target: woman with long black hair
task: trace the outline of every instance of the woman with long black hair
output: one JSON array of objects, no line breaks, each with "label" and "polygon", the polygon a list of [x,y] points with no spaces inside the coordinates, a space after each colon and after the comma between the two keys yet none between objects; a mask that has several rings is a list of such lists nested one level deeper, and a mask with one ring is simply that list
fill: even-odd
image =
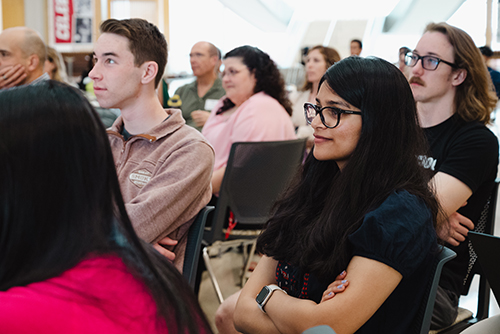
[{"label": "woman with long black hair", "polygon": [[[274,211],[257,243],[258,251],[264,255],[242,291],[237,303],[234,319],[237,330],[246,333],[300,333],[311,326],[327,324],[338,333],[408,333],[420,327],[418,309],[426,295],[426,286],[432,278],[434,261],[438,251],[434,226],[438,209],[438,204],[429,186],[430,177],[419,164],[418,158],[426,149],[425,139],[418,124],[415,104],[410,87],[402,73],[392,64],[377,58],[348,57],[330,67],[321,81],[315,104],[306,103],[304,107],[307,119],[314,129],[315,145],[293,185],[275,207]],[[339,286],[329,286],[345,268],[347,273],[341,276],[349,285],[332,299],[330,291],[339,291]]]},{"label": "woman with long black hair", "polygon": [[83,95],[76,89],[54,81],[47,81],[35,85],[5,90],[0,93],[0,333],[211,333],[210,328],[195,298],[182,277],[168,260],[138,238],[134,232],[124,206],[107,136],[98,116]]}]

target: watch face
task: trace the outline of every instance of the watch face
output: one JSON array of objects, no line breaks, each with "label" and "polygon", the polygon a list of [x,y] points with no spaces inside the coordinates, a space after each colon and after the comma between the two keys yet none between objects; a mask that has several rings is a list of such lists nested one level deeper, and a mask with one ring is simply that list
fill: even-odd
[{"label": "watch face", "polygon": [[259,294],[258,294],[256,298],[256,302],[260,304],[265,300],[270,291],[270,289],[266,286],[264,287],[263,287]]}]

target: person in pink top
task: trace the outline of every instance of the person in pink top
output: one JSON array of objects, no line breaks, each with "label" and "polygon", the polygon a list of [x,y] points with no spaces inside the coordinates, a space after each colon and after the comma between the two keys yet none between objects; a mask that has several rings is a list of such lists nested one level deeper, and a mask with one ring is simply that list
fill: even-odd
[{"label": "person in pink top", "polygon": [[246,45],[233,49],[226,54],[223,61],[222,83],[226,93],[215,106],[203,128],[202,133],[215,150],[215,161],[212,179],[212,190],[214,194],[218,193],[222,182],[231,146],[235,142],[292,140],[296,138],[291,117],[292,110],[290,102],[286,96],[284,81],[274,61],[265,53],[258,48]]},{"label": "person in pink top", "polygon": [[50,80],[33,85],[5,90],[0,93],[0,212],[0,333],[10,334],[31,333],[108,333],[212,333],[210,328],[188,284],[167,258],[157,252],[153,246],[139,239],[132,226],[124,205],[107,135],[98,115],[83,95],[76,89],[59,82]]}]

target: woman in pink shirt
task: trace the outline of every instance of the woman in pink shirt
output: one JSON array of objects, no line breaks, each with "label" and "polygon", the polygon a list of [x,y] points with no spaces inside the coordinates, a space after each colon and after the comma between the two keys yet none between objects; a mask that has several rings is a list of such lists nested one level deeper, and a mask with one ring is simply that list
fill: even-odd
[{"label": "woman in pink shirt", "polygon": [[235,142],[292,140],[296,138],[292,121],[290,117],[292,110],[290,102],[286,96],[284,81],[276,65],[267,54],[255,47],[249,46],[242,46],[229,51],[224,58],[224,70],[222,74],[222,83],[226,93],[214,108],[203,128],[202,132],[215,150],[215,157],[214,172],[212,178],[213,193],[218,194],[222,182],[231,146]]},{"label": "woman in pink shirt", "polygon": [[0,226],[0,333],[211,333],[210,328],[188,285],[168,260],[138,238],[134,232],[124,206],[106,133],[100,119],[86,99],[76,89],[54,81],[46,81],[35,85],[12,89],[0,92]]}]

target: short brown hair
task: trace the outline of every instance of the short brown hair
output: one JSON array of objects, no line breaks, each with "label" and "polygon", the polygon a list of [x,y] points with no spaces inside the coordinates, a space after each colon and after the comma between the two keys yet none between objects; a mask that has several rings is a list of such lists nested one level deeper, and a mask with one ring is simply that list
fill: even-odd
[{"label": "short brown hair", "polygon": [[127,19],[123,20],[109,19],[101,23],[100,30],[103,33],[113,33],[124,37],[129,40],[129,47],[131,52],[134,56],[134,65],[139,66],[147,61],[155,61],[158,65],[158,72],[155,78],[155,89],[163,76],[168,57],[167,44],[164,36],[155,25],[146,21],[146,20],[134,18],[135,19]]},{"label": "short brown hair", "polygon": [[[322,45],[318,45],[313,47],[309,50],[307,54],[314,50],[318,50],[322,55],[326,63],[326,67],[325,71],[331,66],[335,63],[341,60],[341,58],[339,54],[334,48],[321,46]],[[312,89],[312,83],[307,81],[307,79],[306,79],[303,86],[301,90],[306,91]]]},{"label": "short brown hair", "polygon": [[484,124],[490,123],[490,114],[496,106],[497,98],[495,94],[491,89],[491,80],[481,54],[470,36],[464,31],[446,23],[442,22],[440,23],[431,23],[426,27],[425,32],[438,32],[444,34],[453,47],[454,55],[454,62],[459,68],[467,70],[467,75],[463,83],[458,86],[455,95],[455,106],[456,112],[464,121],[478,121]]}]

